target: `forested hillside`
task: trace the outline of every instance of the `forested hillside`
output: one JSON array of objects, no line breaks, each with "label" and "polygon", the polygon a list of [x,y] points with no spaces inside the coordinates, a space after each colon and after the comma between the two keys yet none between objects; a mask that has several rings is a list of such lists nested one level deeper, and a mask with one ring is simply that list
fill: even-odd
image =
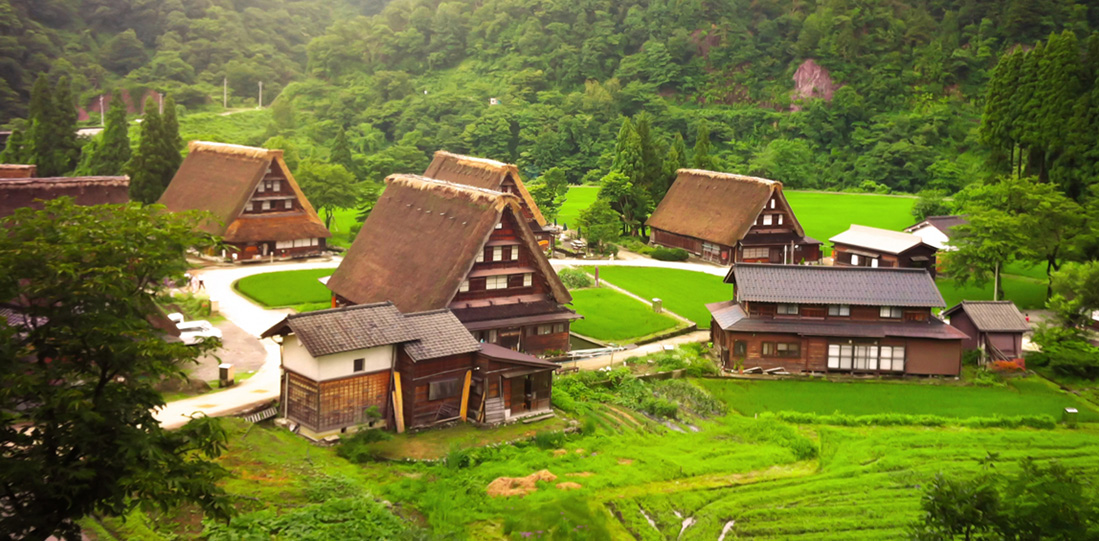
[{"label": "forested hillside", "polygon": [[989,77],[1000,56],[1019,46],[1028,49],[1055,32],[1072,31],[1082,44],[1099,21],[1097,8],[1070,0],[946,0],[915,2],[857,0],[647,0],[496,0],[440,3],[422,0],[291,0],[0,0],[1,79],[0,112],[4,121],[23,115],[29,86],[38,71],[70,75],[84,100],[116,87],[167,91],[189,109],[220,106],[222,77],[227,77],[235,104],[254,103],[257,82],[264,81],[273,105],[273,124],[236,143],[277,145],[305,158],[327,159],[337,137],[346,137],[358,177],[376,180],[393,171],[421,172],[431,152],[440,148],[517,162],[528,179],[559,166],[571,183],[601,178],[611,166],[622,117],[649,113],[655,152],[663,157],[679,133],[692,148],[700,131],[710,131],[712,167],[780,179],[789,187],[918,191],[931,187],[953,192],[970,181],[994,174],[1001,152],[981,143],[978,129]]}]

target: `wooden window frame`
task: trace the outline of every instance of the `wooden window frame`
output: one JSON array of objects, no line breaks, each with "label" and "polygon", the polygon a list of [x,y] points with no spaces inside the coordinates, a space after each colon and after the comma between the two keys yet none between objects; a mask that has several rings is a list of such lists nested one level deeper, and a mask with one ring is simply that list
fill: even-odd
[{"label": "wooden window frame", "polygon": [[[742,259],[764,259],[770,257],[770,248],[766,247],[746,247],[742,249]],[[762,251],[762,255],[757,255],[761,253]]]},{"label": "wooden window frame", "polygon": [[828,306],[828,315],[835,317],[850,317],[850,305],[842,304],[833,304]]},{"label": "wooden window frame", "polygon": [[364,371],[365,367],[364,364],[366,359],[362,358],[357,358],[353,360],[353,372],[356,373]]},{"label": "wooden window frame", "polygon": [[800,305],[793,303],[780,303],[776,305],[776,315],[799,315],[800,311]]},{"label": "wooden window frame", "polygon": [[499,275],[495,276],[491,276],[485,277],[485,290],[499,290],[508,288],[508,275]]},{"label": "wooden window frame", "polygon": [[428,383],[428,401],[444,400],[450,398],[461,395],[464,381],[463,378],[455,378],[446,380],[431,382]]},{"label": "wooden window frame", "polygon": [[902,307],[890,306],[881,306],[879,312],[879,317],[882,319],[903,319],[904,311]]}]

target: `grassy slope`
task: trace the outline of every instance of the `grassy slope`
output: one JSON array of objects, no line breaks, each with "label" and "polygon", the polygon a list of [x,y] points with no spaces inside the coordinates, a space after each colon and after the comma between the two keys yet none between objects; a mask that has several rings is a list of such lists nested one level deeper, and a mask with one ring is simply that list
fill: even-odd
[{"label": "grassy slope", "polygon": [[914,197],[840,193],[808,192],[784,190],[785,195],[797,218],[809,236],[828,244],[828,239],[848,229],[852,223],[892,230],[901,230],[915,222],[910,210],[916,201]]},{"label": "grassy slope", "polygon": [[[599,268],[600,277],[612,284],[644,298],[661,298],[666,309],[697,323],[700,329],[709,329],[711,317],[704,304],[729,300],[733,295],[733,286],[723,283],[721,277],[696,272],[671,269],[604,266]],[[593,267],[585,267],[588,272],[595,272]]]},{"label": "grassy slope", "polygon": [[331,275],[334,269],[310,269],[304,270],[273,272],[244,277],[235,284],[236,289],[252,300],[266,307],[280,307],[311,303],[327,303],[332,294],[325,285],[319,283],[318,278]]},{"label": "grassy slope", "polygon": [[[1046,283],[1045,278],[1037,279],[1015,275],[1006,274],[1002,276],[1005,299],[1014,301],[1019,308],[1025,310],[1043,308],[1045,303]],[[993,286],[991,282],[982,287],[972,286],[959,287],[950,278],[938,278],[936,282],[948,307],[956,304],[962,300],[992,300],[993,294]]]},{"label": "grassy slope", "polygon": [[349,209],[337,209],[334,215],[331,230],[332,236],[328,241],[330,245],[339,246],[345,248],[349,248],[352,242],[350,235],[350,228],[357,223],[357,215],[359,211],[354,208]]},{"label": "grassy slope", "polygon": [[1099,411],[1084,401],[1064,392],[1042,379],[1029,378],[1024,380],[1012,380],[1007,387],[964,387],[886,382],[837,383],[833,382],[797,380],[785,381],[738,381],[700,380],[702,385],[742,414],[751,415],[765,411],[794,411],[827,414],[837,412],[853,415],[863,415],[887,412],[913,414],[930,414],[957,418],[1046,414],[1058,419],[1064,407],[1077,407],[1086,421],[1099,421]]},{"label": "grassy slope", "polygon": [[565,202],[560,208],[556,223],[566,225],[571,229],[575,229],[578,216],[580,212],[588,207],[594,202],[598,193],[599,187],[595,186],[571,186],[568,191]]},{"label": "grassy slope", "polygon": [[570,291],[573,297],[573,308],[586,318],[572,323],[572,330],[582,335],[605,341],[628,341],[675,327],[678,322],[670,316],[654,313],[650,307],[628,296],[608,288],[589,288]]}]

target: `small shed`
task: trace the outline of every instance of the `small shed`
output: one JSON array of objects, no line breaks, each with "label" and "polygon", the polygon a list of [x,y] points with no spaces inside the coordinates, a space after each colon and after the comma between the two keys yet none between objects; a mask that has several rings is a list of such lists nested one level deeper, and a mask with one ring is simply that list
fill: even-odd
[{"label": "small shed", "polygon": [[1008,360],[1022,357],[1022,335],[1030,330],[1030,326],[1026,318],[1011,301],[964,301],[945,311],[942,316],[948,318],[949,324],[967,334],[969,338],[963,341],[963,348],[983,350],[991,360]]}]

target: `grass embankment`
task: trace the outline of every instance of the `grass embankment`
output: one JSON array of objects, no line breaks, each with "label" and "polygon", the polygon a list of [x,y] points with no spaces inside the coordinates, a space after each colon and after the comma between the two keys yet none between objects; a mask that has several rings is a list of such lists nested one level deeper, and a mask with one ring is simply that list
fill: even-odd
[{"label": "grass embankment", "polygon": [[[270,109],[259,109],[255,110],[247,110],[225,114],[221,112],[207,112],[184,115],[179,120],[181,138],[185,141],[203,141],[229,143],[250,146],[260,146],[266,141],[269,128],[272,121],[272,115]],[[130,133],[131,138],[135,138],[138,130],[131,128]]]},{"label": "grass embankment", "polygon": [[305,270],[282,271],[252,275],[241,279],[234,284],[235,289],[253,301],[267,308],[310,306],[314,309],[328,307],[332,293],[318,279],[332,274],[335,269],[307,269]]},{"label": "grass embankment", "polygon": [[888,412],[913,415],[933,415],[956,418],[1033,415],[1048,415],[1058,420],[1065,406],[1079,409],[1082,422],[1099,422],[1099,413],[1094,406],[1079,398],[1059,390],[1054,384],[1037,377],[1018,379],[1008,379],[1005,387],[982,387],[883,381],[839,382],[800,380],[772,381],[720,380],[700,380],[699,384],[743,415],[750,416],[764,412],[789,411],[822,414],[870,415]]},{"label": "grass embankment", "polygon": [[612,289],[600,287],[571,290],[573,300],[572,307],[579,313],[584,315],[584,319],[575,321],[570,327],[576,333],[603,341],[616,341],[625,343],[676,327],[680,322],[668,315],[655,313],[650,306]]},{"label": "grass embankment", "polygon": [[[704,304],[730,300],[733,296],[733,286],[723,283],[722,277],[699,272],[672,269],[613,266],[599,267],[600,278],[645,299],[662,298],[664,308],[696,323],[700,329],[709,329],[711,317]],[[588,273],[595,273],[594,267],[583,267]]]}]

